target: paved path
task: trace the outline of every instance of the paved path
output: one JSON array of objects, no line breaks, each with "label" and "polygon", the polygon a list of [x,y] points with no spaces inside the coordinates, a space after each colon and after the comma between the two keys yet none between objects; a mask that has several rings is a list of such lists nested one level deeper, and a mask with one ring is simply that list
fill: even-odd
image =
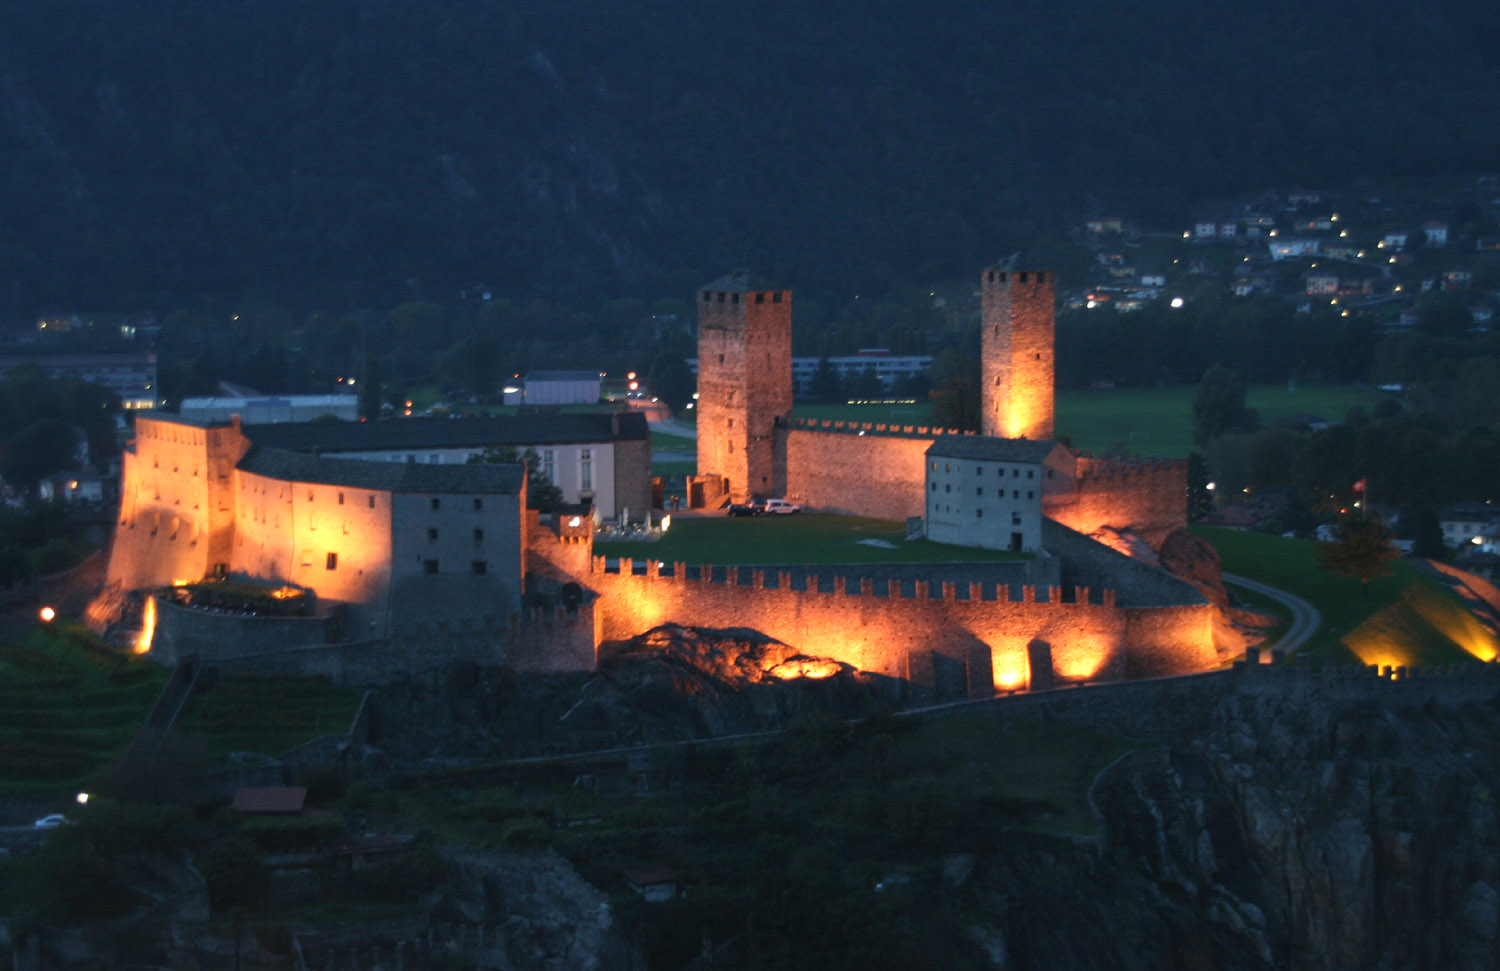
[{"label": "paved path", "polygon": [[682,424],[673,419],[664,419],[664,420],[648,422],[650,429],[666,434],[693,439],[697,438],[696,427]]},{"label": "paved path", "polygon": [[1291,622],[1279,640],[1266,646],[1276,648],[1291,654],[1301,647],[1318,628],[1322,620],[1320,612],[1309,602],[1288,592],[1241,576],[1225,573],[1221,577],[1226,583],[1232,583],[1273,599],[1287,607],[1291,612]]}]

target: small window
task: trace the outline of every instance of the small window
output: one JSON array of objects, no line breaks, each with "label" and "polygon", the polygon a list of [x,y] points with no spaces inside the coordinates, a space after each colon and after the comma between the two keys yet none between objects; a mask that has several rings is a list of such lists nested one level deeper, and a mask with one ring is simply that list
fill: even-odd
[{"label": "small window", "polygon": [[1012,512],[1012,525],[1021,525],[1021,514],[1018,512]]},{"label": "small window", "polygon": [[1013,499],[1020,499],[1020,490],[1013,490],[1012,495]]},{"label": "small window", "polygon": [[976,496],[983,496],[983,491],[982,487],[976,487]]},{"label": "small window", "polygon": [[337,494],[337,501],[339,505],[345,504],[345,495],[342,491]]},{"label": "small window", "polygon": [[778,303],[782,302],[782,294],[779,290],[773,294],[773,303]]},{"label": "small window", "polygon": [[440,510],[440,499],[436,497],[432,497],[430,500],[430,508],[433,510]]},{"label": "small window", "polygon": [[337,568],[338,554],[335,552],[328,552],[326,555],[325,568],[328,570],[334,570]]},{"label": "small window", "polygon": [[755,302],[758,304],[763,304],[765,301],[765,293],[758,293],[754,296],[756,297]]},{"label": "small window", "polygon": [[473,504],[473,509],[476,511],[482,510],[482,498],[475,498],[472,500]]},{"label": "small window", "polygon": [[1012,468],[1012,477],[1018,478],[1020,474],[1019,468]]},{"label": "small window", "polygon": [[1027,499],[1034,499],[1034,490],[1028,490],[1026,495]]},{"label": "small window", "polygon": [[484,530],[477,528],[473,530],[473,539],[475,543],[482,543],[484,538]]},{"label": "small window", "polygon": [[373,509],[375,506],[375,497],[372,493],[368,498],[368,507]]},{"label": "small window", "polygon": [[721,354],[718,357],[718,364],[725,364],[725,355]]},{"label": "small window", "polygon": [[982,518],[983,514],[983,509],[978,507],[975,511],[976,515],[976,518]]},{"label": "small window", "polygon": [[1034,470],[1028,469],[1026,477],[1030,479],[1034,478]]},{"label": "small window", "polygon": [[487,561],[481,560],[476,560],[471,562],[471,571],[473,575],[482,576],[487,573]]},{"label": "small window", "polygon": [[937,483],[935,481],[930,483],[931,491],[935,492],[937,487]]},{"label": "small window", "polygon": [[945,483],[944,491],[947,493],[951,492],[951,484]]},{"label": "small window", "polygon": [[426,574],[433,575],[438,573],[438,560],[434,559],[427,559],[423,561],[424,571]]},{"label": "small window", "polygon": [[307,494],[307,502],[314,502],[314,493],[310,490]]},{"label": "small window", "polygon": [[435,528],[428,528],[427,533],[427,537],[430,542],[438,540],[438,530]]}]

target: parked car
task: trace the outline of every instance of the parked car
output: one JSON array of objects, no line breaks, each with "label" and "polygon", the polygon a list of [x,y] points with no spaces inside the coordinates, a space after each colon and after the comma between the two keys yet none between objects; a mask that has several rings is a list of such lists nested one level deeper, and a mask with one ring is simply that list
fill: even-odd
[{"label": "parked car", "polygon": [[767,514],[791,514],[800,512],[802,508],[801,506],[783,499],[772,498],[764,501],[763,512]]},{"label": "parked car", "polygon": [[745,517],[758,515],[758,511],[751,505],[743,504],[731,504],[728,508],[728,515],[732,517]]},{"label": "parked car", "polygon": [[65,824],[67,820],[63,814],[51,814],[35,821],[34,828],[46,829],[57,828]]}]

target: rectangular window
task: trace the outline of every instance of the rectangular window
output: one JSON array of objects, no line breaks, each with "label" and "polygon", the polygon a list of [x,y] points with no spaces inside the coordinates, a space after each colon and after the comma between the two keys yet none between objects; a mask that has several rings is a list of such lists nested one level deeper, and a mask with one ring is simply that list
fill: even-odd
[{"label": "rectangular window", "polygon": [[1012,525],[1021,525],[1021,514],[1018,512],[1012,512]]},{"label": "rectangular window", "polygon": [[983,491],[982,487],[976,487],[976,496],[983,496]]},{"label": "rectangular window", "polygon": [[1030,479],[1034,478],[1034,470],[1027,469],[1027,478]]},{"label": "rectangular window", "polygon": [[983,514],[983,509],[976,509],[975,514],[976,512],[976,518],[982,518]]},{"label": "rectangular window", "polygon": [[434,559],[427,559],[423,561],[424,573],[431,575],[438,573],[438,560]]},{"label": "rectangular window", "polygon": [[337,567],[338,554],[335,552],[329,552],[326,554],[325,567],[328,570],[335,570]]},{"label": "rectangular window", "polygon": [[580,488],[583,490],[592,490],[592,474],[591,449],[583,448],[580,454],[581,461],[580,470]]},{"label": "rectangular window", "polygon": [[478,511],[482,509],[482,498],[473,498],[473,510]]},{"label": "rectangular window", "polygon": [[438,530],[435,528],[428,528],[427,533],[427,537],[429,541],[436,541],[438,537]]},{"label": "rectangular window", "polygon": [[432,497],[430,500],[430,508],[433,510],[440,510],[440,499],[436,497]]},{"label": "rectangular window", "polygon": [[429,464],[441,464],[441,457],[439,453],[429,453]]},{"label": "rectangular window", "polygon": [[368,507],[373,509],[375,506],[375,497],[372,493],[368,498]]},{"label": "rectangular window", "polygon": [[337,494],[337,501],[339,505],[345,504],[345,495],[342,491]]},{"label": "rectangular window", "polygon": [[483,560],[476,560],[471,562],[471,571],[473,575],[480,576],[487,574],[487,562]]},{"label": "rectangular window", "polygon": [[473,529],[473,539],[476,544],[483,542],[484,537],[484,533],[483,529]]}]

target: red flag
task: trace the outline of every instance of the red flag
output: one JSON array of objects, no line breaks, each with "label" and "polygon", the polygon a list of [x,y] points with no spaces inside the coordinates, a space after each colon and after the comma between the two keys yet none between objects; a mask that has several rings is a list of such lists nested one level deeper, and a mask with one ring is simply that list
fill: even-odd
[{"label": "red flag", "polygon": [[1362,478],[1353,484],[1353,491],[1364,493],[1366,490],[1366,478]]}]

